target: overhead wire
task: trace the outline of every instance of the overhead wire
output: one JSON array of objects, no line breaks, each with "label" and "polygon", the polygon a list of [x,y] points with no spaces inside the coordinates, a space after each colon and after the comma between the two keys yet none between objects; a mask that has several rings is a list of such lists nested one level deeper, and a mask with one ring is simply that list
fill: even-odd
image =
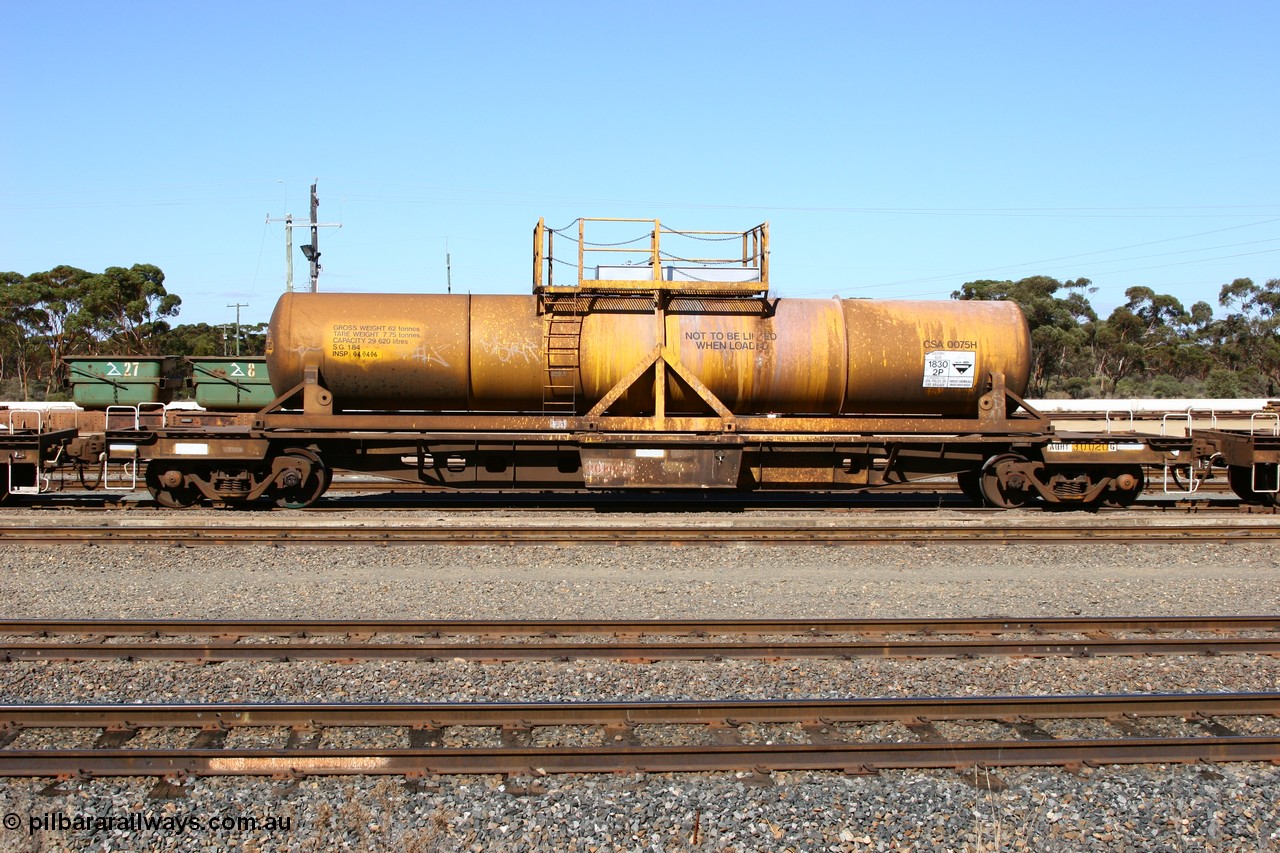
[{"label": "overhead wire", "polygon": [[[926,283],[985,273],[1016,269],[1088,257],[1135,248],[1195,238],[1235,230],[1280,222],[1280,218],[1272,218],[1256,222],[1237,225],[1121,246],[1030,261],[975,269],[919,278],[892,281],[874,285],[861,286],[853,289],[864,289],[880,287]],[[1248,244],[1228,244],[1224,246],[1207,247],[1197,250],[1183,250],[1167,254],[1178,254],[1188,251],[1207,251],[1230,246]],[[1157,257],[1162,256],[1157,254],[1146,257]]]}]

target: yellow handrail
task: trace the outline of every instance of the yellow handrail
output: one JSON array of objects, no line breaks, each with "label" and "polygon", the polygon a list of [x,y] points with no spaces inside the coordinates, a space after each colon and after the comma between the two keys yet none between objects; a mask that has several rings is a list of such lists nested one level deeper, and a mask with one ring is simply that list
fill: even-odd
[{"label": "yellow handrail", "polygon": [[[539,292],[553,286],[553,267],[557,263],[577,267],[576,287],[598,290],[709,290],[734,293],[760,293],[768,290],[769,269],[768,222],[743,231],[696,230],[686,231],[664,227],[658,219],[594,217],[576,219],[577,231],[577,264],[557,259],[553,252],[553,238],[556,233],[564,234],[567,229],[548,229],[541,218],[534,230],[534,290]],[[663,231],[680,238],[726,242],[740,242],[741,250],[737,256],[699,255],[684,257],[662,252],[661,242]],[[643,278],[610,279],[599,277],[600,263],[591,264],[591,260],[613,255],[647,255],[647,263],[631,265],[639,269],[647,267],[649,274]],[[587,223],[635,223],[649,225],[648,234],[617,243],[590,243],[587,238]],[[701,280],[687,268],[737,268],[755,272],[745,281]],[[664,264],[670,269],[684,263],[682,271],[699,283],[669,281],[664,275]],[[592,265],[597,268],[597,277],[591,278],[587,274]],[[648,245],[632,246],[628,244],[646,241]]]}]

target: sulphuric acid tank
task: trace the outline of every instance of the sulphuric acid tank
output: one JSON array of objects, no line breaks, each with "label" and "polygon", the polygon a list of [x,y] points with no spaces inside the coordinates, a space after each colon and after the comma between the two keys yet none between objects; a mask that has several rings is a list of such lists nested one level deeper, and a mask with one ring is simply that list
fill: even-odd
[{"label": "sulphuric acid tank", "polygon": [[[322,385],[332,393],[336,410],[542,412],[549,379],[548,364],[568,365],[578,412],[587,411],[661,344],[735,414],[914,414],[974,417],[989,372],[1003,372],[1008,389],[1023,394],[1030,370],[1030,334],[1021,310],[1012,302],[774,299],[676,296],[659,315],[649,297],[602,295],[581,298],[575,313],[541,314],[535,296],[290,293],[280,298],[270,322],[266,363],[277,395],[301,383],[305,366],[317,366]],[[669,369],[667,414],[701,414],[706,408],[688,386]],[[614,414],[644,414],[652,409],[652,383],[641,382],[608,409]]]}]

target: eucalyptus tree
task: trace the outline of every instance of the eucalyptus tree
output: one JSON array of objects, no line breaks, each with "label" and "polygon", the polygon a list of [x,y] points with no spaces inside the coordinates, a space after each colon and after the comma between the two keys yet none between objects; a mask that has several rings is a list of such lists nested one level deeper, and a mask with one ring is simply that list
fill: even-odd
[{"label": "eucalyptus tree", "polygon": [[129,268],[110,267],[100,274],[92,276],[85,282],[82,307],[86,314],[86,321],[98,340],[128,354],[155,354],[162,333],[170,328],[164,318],[176,315],[182,300],[175,294],[168,293],[164,285],[164,273],[156,266],[149,264],[136,264]]}]

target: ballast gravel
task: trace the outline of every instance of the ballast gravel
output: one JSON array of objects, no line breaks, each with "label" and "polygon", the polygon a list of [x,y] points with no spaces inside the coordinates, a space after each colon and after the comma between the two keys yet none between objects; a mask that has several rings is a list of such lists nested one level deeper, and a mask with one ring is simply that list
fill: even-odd
[{"label": "ballast gravel", "polygon": [[[1253,764],[1214,765],[883,772],[876,775],[782,772],[767,775],[714,773],[517,777],[191,779],[177,798],[152,799],[153,779],[0,781],[0,850],[45,850],[771,851],[954,850],[1280,850],[1280,768]],[[1239,615],[1280,613],[1280,565],[1271,545],[1078,545],[720,546],[716,547],[554,546],[242,547],[211,549],[57,546],[0,548],[0,616],[7,618],[564,618],[806,618],[1117,615]],[[1280,690],[1280,660],[1229,655],[1216,658],[798,661],[634,664],[592,661],[505,664],[377,662],[357,664],[236,662],[213,666],[150,662],[0,665],[0,702],[531,701]],[[379,733],[344,729],[326,745],[365,745]]]}]

